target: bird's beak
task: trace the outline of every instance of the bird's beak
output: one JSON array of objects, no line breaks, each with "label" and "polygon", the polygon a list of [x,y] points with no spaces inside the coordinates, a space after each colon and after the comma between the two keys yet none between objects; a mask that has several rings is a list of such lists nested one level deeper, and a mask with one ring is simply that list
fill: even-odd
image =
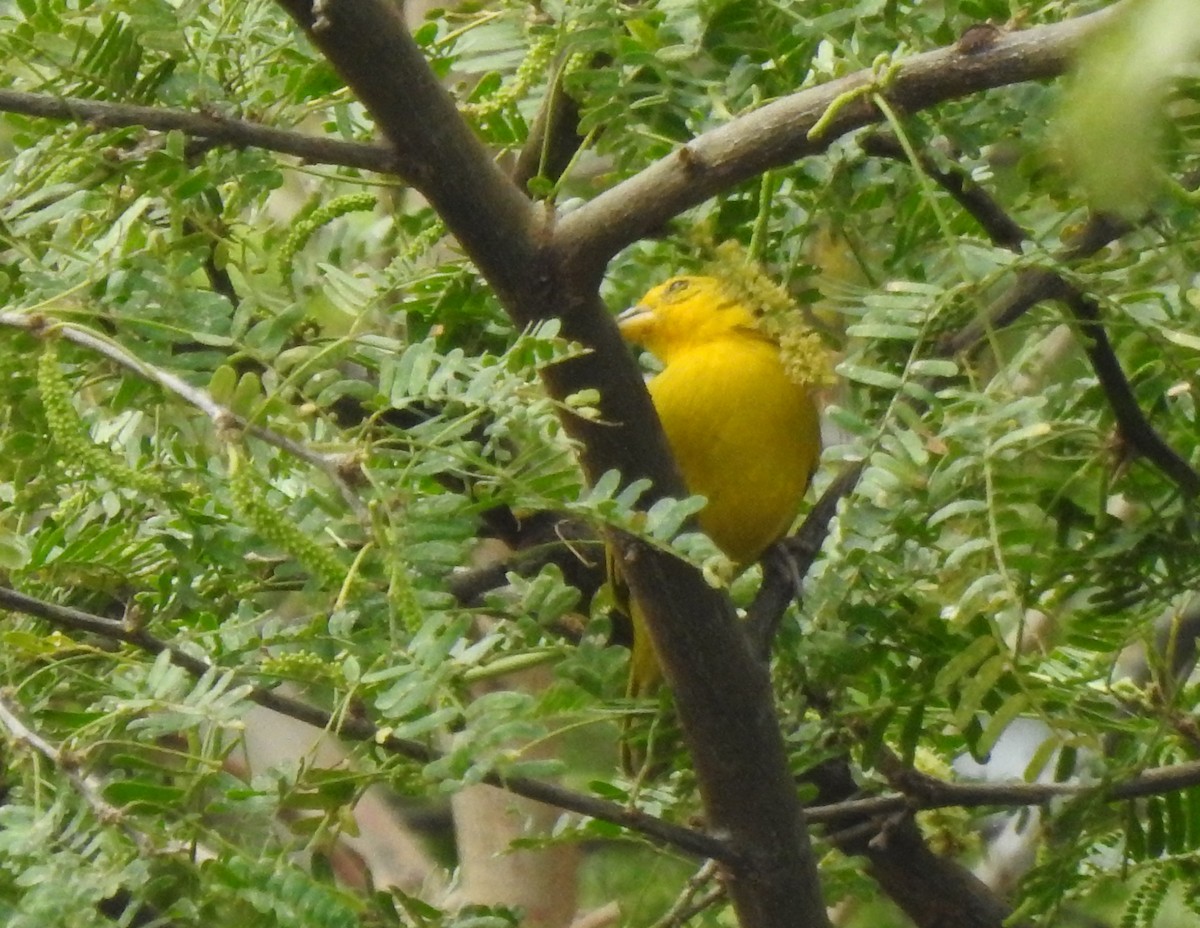
[{"label": "bird's beak", "polygon": [[654,311],[639,304],[622,311],[617,317],[618,326],[623,337],[627,340],[634,343],[640,343],[641,338],[646,331],[654,322]]}]

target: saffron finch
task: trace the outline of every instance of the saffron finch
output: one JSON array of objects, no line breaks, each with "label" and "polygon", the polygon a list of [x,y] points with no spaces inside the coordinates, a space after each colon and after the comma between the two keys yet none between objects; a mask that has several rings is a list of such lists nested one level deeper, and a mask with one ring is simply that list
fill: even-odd
[{"label": "saffron finch", "polygon": [[[777,344],[756,325],[754,313],[715,277],[680,276],[657,286],[617,319],[624,339],[653,353],[664,366],[647,386],[687,490],[708,500],[697,516],[701,528],[739,568],[754,562],[791,527],[821,452],[819,418],[812,390],[789,377]],[[641,696],[657,687],[663,675],[636,602],[628,610],[634,630],[628,695]]]}]

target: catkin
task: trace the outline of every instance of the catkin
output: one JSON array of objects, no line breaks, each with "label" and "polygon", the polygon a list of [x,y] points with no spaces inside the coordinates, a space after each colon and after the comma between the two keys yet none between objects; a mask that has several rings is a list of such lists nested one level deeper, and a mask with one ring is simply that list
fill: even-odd
[{"label": "catkin", "polygon": [[51,437],[55,444],[62,451],[63,460],[80,465],[90,473],[106,478],[113,483],[147,493],[160,494],[165,488],[164,482],[158,475],[133,469],[127,466],[112,452],[98,445],[90,439],[86,425],[75,408],[72,398],[72,389],[58,362],[57,347],[53,340],[47,340],[37,368],[37,383]]},{"label": "catkin", "polygon": [[236,444],[230,443],[228,449],[230,495],[237,511],[253,531],[270,544],[293,557],[327,587],[340,587],[345,578],[346,570],[334,554],[304,531],[283,512],[267,503],[261,494],[254,478],[253,470]]}]

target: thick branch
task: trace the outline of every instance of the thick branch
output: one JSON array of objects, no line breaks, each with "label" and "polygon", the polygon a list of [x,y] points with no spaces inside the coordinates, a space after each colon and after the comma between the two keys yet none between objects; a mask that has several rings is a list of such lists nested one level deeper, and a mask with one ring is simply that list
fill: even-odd
[{"label": "thick branch", "polygon": [[[581,464],[591,481],[614,468],[630,479],[649,477],[657,495],[685,495],[637,368],[597,292],[601,268],[585,273],[567,264],[554,240],[551,208],[533,204],[501,169],[459,115],[453,100],[433,74],[390,0],[316,4],[308,0],[280,0],[361,99],[407,167],[406,179],[428,199],[489,282],[516,324],[522,327],[557,317],[563,321],[562,335],[590,349],[587,354],[547,368],[543,376],[550,394],[560,400],[587,389],[600,395],[600,418],[594,422],[568,415],[565,424],[580,443]],[[700,607],[712,612],[720,597],[702,594],[700,577],[690,572],[697,595],[686,607]],[[652,554],[644,562],[673,560]]]},{"label": "thick branch", "polygon": [[377,126],[406,167],[403,177],[427,198],[508,307],[529,290],[525,276],[538,265],[543,240],[539,212],[504,172],[459,114],[451,98],[408,33],[397,4],[386,0],[314,3],[310,0],[279,0],[336,69],[373,116]]},{"label": "thick branch", "polygon": [[[867,94],[852,100],[843,95],[874,88],[874,75],[860,75],[779,102],[707,135],[565,218],[555,231],[496,168],[455,112],[453,102],[429,72],[391,6],[381,0],[313,5],[302,0],[281,0],[362,98],[388,139],[417,167],[410,180],[432,201],[519,324],[556,316],[564,320],[564,334],[584,344],[592,353],[546,372],[547,387],[557,399],[583,388],[599,389],[603,424],[567,422],[583,447],[583,466],[591,480],[613,466],[627,476],[648,475],[658,493],[675,495],[681,488],[645,395],[593,289],[611,254],[687,207],[766,168],[821,150],[831,138],[879,118]],[[709,591],[686,565],[633,543],[620,542],[620,557],[675,692],[680,718],[689,739],[710,824],[725,833],[743,866],[734,868],[730,891],[744,925],[823,924],[815,867],[786,769],[767,678],[734,626],[728,602]],[[1070,54],[1098,16],[911,59],[885,88],[893,103],[914,109],[990,86],[1060,74]],[[808,132],[821,119],[824,137],[809,140]]]},{"label": "thick branch", "polygon": [[[762,172],[822,151],[843,134],[883,120],[869,93],[878,79],[873,71],[864,71],[785,97],[704,134],[565,217],[559,227],[560,242],[572,253],[589,254],[602,262],[628,244],[659,229],[667,220],[723,191]],[[1061,75],[1084,40],[1125,5],[1119,3],[1105,10],[1057,24],[1008,33],[998,32],[983,46],[961,44],[906,58],[878,89],[893,105],[912,112],[983,90]],[[819,135],[810,138],[811,129],[829,113]]]},{"label": "thick branch", "polygon": [[[567,416],[564,423],[580,443],[581,464],[590,481],[615,468],[627,478],[649,477],[656,496],[683,496],[683,489],[641,378],[596,290],[605,260],[582,262],[558,246],[548,210],[532,204],[501,171],[455,110],[454,102],[429,69],[389,0],[313,3],[308,0],[280,0],[367,106],[385,136],[414,168],[407,179],[430,200],[519,325],[556,317],[563,320],[562,334],[589,349],[588,353],[544,371],[548,393],[561,400],[585,388],[599,393],[601,416],[594,422]],[[625,575],[642,608],[675,695],[680,719],[692,750],[708,821],[732,850],[731,896],[742,924],[750,928],[827,925],[815,863],[791,779],[766,672],[750,653],[727,598],[705,584],[699,572],[672,556],[625,539],[615,539]]]}]

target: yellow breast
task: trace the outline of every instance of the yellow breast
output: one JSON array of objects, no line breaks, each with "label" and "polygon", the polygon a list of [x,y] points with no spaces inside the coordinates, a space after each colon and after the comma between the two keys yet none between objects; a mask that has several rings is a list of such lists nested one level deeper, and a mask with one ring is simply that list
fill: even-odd
[{"label": "yellow breast", "polygon": [[753,314],[712,277],[678,277],[655,288],[619,320],[626,339],[645,346],[663,362],[665,369],[650,382],[649,390],[687,487],[709,501],[698,517],[702,527],[731,559],[745,566],[786,531],[794,517],[817,462],[820,443],[818,414],[811,392],[786,376],[777,345],[757,330]]},{"label": "yellow breast", "polygon": [[773,345],[760,338],[737,334],[682,350],[648,386],[669,443],[690,492],[705,496],[709,502],[699,515],[700,526],[731,559],[743,565],[751,563],[790,527],[815,467],[819,450],[819,427],[816,407],[808,392],[788,379]]}]

